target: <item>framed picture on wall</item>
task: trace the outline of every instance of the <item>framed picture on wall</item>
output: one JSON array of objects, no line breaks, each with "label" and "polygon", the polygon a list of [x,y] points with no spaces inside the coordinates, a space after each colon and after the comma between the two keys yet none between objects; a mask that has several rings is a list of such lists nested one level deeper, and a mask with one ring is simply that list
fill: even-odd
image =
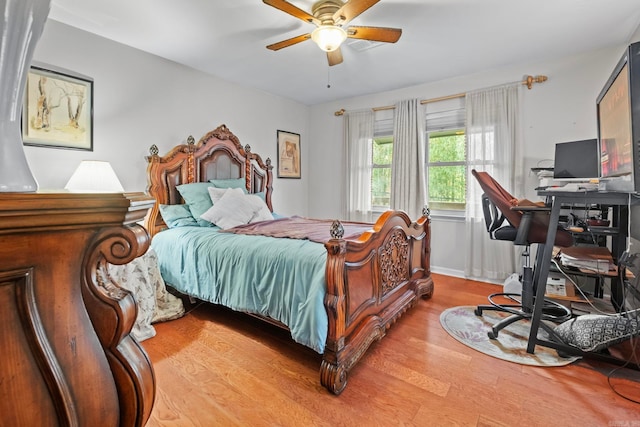
[{"label": "framed picture on wall", "polygon": [[50,69],[40,66],[33,65],[30,69],[27,78],[22,116],[22,136],[24,145],[93,151],[93,79],[66,71]]},{"label": "framed picture on wall", "polygon": [[279,130],[277,131],[278,157],[278,178],[301,178],[300,143],[300,135],[295,133]]}]

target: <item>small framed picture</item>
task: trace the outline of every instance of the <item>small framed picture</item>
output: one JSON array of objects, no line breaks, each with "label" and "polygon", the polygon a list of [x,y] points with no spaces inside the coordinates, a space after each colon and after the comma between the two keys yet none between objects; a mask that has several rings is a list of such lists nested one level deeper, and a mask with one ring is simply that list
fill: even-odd
[{"label": "small framed picture", "polygon": [[22,136],[24,145],[93,151],[93,79],[65,71],[49,69],[42,66],[33,65],[28,73],[25,91],[22,119]]},{"label": "small framed picture", "polygon": [[300,135],[295,133],[278,130],[277,132],[278,156],[278,178],[301,178],[300,143]]}]

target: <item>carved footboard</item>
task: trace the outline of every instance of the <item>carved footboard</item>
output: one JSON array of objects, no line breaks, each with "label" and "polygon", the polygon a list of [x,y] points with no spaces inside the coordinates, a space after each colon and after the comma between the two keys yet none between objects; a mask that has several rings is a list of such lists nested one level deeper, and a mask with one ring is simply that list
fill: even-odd
[{"label": "carved footboard", "polygon": [[326,273],[327,289],[325,304],[329,320],[328,334],[320,374],[321,384],[335,394],[340,394],[346,386],[348,372],[357,362],[373,342],[382,338],[388,329],[406,310],[417,302],[418,297],[429,298],[433,292],[433,283],[430,272],[430,221],[425,207],[422,217],[413,223],[405,213],[391,210],[383,214],[374,226],[373,231],[365,233],[358,239],[342,240],[339,223],[334,225],[336,231],[331,240],[325,244],[328,253]]}]

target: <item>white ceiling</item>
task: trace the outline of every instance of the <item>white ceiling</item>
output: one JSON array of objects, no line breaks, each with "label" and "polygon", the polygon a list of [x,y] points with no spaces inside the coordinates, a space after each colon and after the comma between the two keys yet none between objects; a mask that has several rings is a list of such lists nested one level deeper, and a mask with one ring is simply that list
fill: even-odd
[{"label": "white ceiling", "polygon": [[[228,81],[255,88],[309,105],[431,82],[519,63],[537,62],[623,44],[628,41],[640,23],[640,0],[382,0],[349,24],[403,28],[402,36],[396,44],[381,44],[369,49],[359,50],[347,40],[342,48],[344,63],[328,67],[326,56],[311,40],[274,52],[266,49],[266,45],[310,32],[315,27],[267,5],[260,0],[53,0],[50,18],[211,74]],[[292,4],[310,13],[314,0],[290,0]]]}]

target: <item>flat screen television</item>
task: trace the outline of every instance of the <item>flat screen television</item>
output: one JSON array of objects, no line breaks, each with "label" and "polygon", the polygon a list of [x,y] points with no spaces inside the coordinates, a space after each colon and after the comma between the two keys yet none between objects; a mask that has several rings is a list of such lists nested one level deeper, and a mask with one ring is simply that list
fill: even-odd
[{"label": "flat screen television", "polygon": [[629,45],[596,100],[597,108],[598,138],[600,145],[600,177],[607,190],[631,192],[640,192],[640,42]]},{"label": "flat screen television", "polygon": [[586,182],[592,179],[598,179],[600,172],[600,153],[597,139],[584,140],[558,143],[555,146],[554,168],[553,175],[554,181],[581,181]]}]

